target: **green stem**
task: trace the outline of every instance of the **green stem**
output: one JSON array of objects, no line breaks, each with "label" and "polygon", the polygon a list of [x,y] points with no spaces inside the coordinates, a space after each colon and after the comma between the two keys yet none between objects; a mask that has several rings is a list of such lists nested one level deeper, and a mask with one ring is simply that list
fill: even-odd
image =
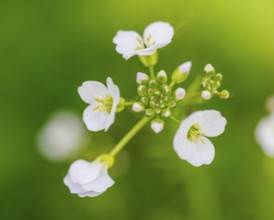
[{"label": "green stem", "polygon": [[171,115],[170,118],[171,119],[177,123],[179,123],[180,125],[181,121],[175,117]]},{"label": "green stem", "polygon": [[155,79],[154,68],[154,66],[149,66],[150,75],[152,79]]},{"label": "green stem", "polygon": [[175,84],[175,82],[173,80],[169,85],[170,89],[172,89],[172,88]]},{"label": "green stem", "polygon": [[115,157],[117,153],[121,151],[124,146],[139,132],[139,130],[151,119],[147,117],[144,117],[139,121],[135,125],[118,143],[110,153],[111,156]]},{"label": "green stem", "polygon": [[126,102],[125,101],[124,106],[130,106],[134,104],[134,102]]}]

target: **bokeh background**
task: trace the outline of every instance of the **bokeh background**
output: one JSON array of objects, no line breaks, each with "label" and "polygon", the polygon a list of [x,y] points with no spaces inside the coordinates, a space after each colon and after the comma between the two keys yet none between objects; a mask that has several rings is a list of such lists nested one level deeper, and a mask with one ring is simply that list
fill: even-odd
[{"label": "bokeh background", "polygon": [[[1,2],[0,13],[1,28],[0,43],[0,101],[0,219],[11,220],[23,219],[34,220],[86,219],[107,220],[111,219],[178,220],[218,220],[245,219],[274,220],[274,159],[268,158],[262,151],[254,139],[254,130],[257,123],[263,115],[267,114],[264,104],[267,96],[274,93],[274,31],[273,27],[274,15],[274,2],[270,0],[171,0],[167,1],[147,0],[132,1],[118,0],[27,0],[23,1],[12,0]],[[228,101],[216,100],[200,108],[212,108],[220,110],[228,120],[226,132],[221,136],[213,140],[216,150],[215,161],[209,166],[193,167],[186,162],[179,160],[172,147],[172,140],[178,125],[167,122],[167,129],[156,137],[147,127],[132,140],[118,158],[117,164],[110,173],[117,183],[99,198],[80,198],[71,194],[62,182],[71,161],[55,163],[46,160],[37,149],[37,134],[52,112],[61,108],[67,108],[81,114],[86,105],[82,102],[77,93],[77,88],[85,80],[95,80],[103,82],[110,75],[119,86],[123,96],[130,98],[135,96],[135,75],[137,71],[147,71],[135,57],[126,62],[116,51],[112,39],[118,30],[135,30],[141,33],[149,23],[160,20],[169,22],[175,27],[175,35],[172,43],[160,51],[160,58],[156,70],[164,69],[169,73],[182,62],[191,60],[193,65],[189,82],[202,71],[205,64],[211,63],[225,75],[224,87],[231,91],[233,97]],[[89,134],[91,141],[89,148],[90,159],[114,145],[136,122],[137,117],[126,111],[118,115],[115,123],[107,134],[103,132]]]}]

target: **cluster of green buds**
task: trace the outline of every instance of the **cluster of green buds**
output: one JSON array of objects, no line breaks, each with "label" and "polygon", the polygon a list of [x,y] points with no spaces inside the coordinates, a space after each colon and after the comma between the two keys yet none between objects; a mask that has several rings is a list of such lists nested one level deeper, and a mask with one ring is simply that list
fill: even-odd
[{"label": "cluster of green buds", "polygon": [[172,117],[172,111],[176,108],[177,104],[181,102],[185,96],[186,92],[184,88],[179,87],[174,90],[173,87],[176,84],[182,83],[187,77],[189,73],[191,66],[191,62],[186,62],[180,66],[173,72],[170,83],[168,83],[168,76],[164,70],[159,71],[156,75],[156,78],[152,73],[151,77],[144,73],[138,72],[136,79],[137,84],[139,84],[137,89],[138,95],[137,100],[133,103],[132,108],[133,112],[142,113],[146,116],[152,119],[151,122],[151,127],[154,132],[158,133],[162,131],[164,127],[164,119],[167,118]]},{"label": "cluster of green buds", "polygon": [[210,100],[213,96],[217,96],[222,99],[228,99],[230,96],[230,94],[228,90],[221,90],[220,92],[220,89],[222,85],[223,76],[221,73],[217,73],[216,74],[215,69],[211,64],[207,64],[204,69],[205,75],[202,81],[202,89],[203,87],[202,96],[203,100]]}]

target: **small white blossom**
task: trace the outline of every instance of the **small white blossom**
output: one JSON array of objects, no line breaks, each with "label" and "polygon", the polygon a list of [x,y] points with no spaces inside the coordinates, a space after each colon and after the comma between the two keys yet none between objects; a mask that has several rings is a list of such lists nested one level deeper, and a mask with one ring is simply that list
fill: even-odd
[{"label": "small white blossom", "polygon": [[157,134],[161,132],[163,130],[164,126],[164,122],[161,120],[157,120],[157,119],[153,121],[152,121],[151,125],[151,129]]},{"label": "small white blossom", "polygon": [[107,87],[103,84],[99,82],[95,81],[86,81],[78,88],[78,92],[83,101],[90,104],[85,110],[83,114],[83,119],[87,127],[91,131],[98,131],[103,130],[107,131],[112,124],[114,123],[115,119],[115,113],[120,100],[120,93],[119,88],[115,85],[109,76],[107,79]]},{"label": "small white blossom", "polygon": [[214,147],[210,140],[206,137],[214,137],[219,135],[223,133],[225,129],[226,120],[218,111],[212,110],[206,110],[204,111],[198,111],[193,113],[184,120],[182,121],[180,126],[176,133],[173,143],[174,149],[180,158],[187,161],[194,166],[200,166],[204,164],[209,164],[213,161],[215,153]]},{"label": "small white blossom", "polygon": [[274,157],[274,111],[272,114],[262,119],[261,120],[257,126],[255,133],[255,138],[256,136],[257,141],[263,150],[268,156],[273,157]]},{"label": "small white blossom", "polygon": [[147,74],[140,72],[138,72],[136,77],[136,81],[138,84],[142,84],[142,82],[146,82],[149,78]]},{"label": "small white blossom", "polygon": [[191,69],[192,63],[193,62],[190,61],[186,62],[180,65],[179,68],[180,73],[184,73],[188,75]]},{"label": "small white blossom", "polygon": [[207,64],[204,69],[205,72],[208,73],[213,72],[214,71],[214,67],[210,64]]},{"label": "small white blossom", "polygon": [[132,109],[133,111],[138,113],[139,112],[143,111],[144,109],[143,105],[140,103],[137,102],[133,104]]},{"label": "small white blossom", "polygon": [[203,100],[210,100],[212,97],[211,93],[209,91],[205,90],[204,90],[201,95]]},{"label": "small white blossom", "polygon": [[61,161],[66,160],[74,156],[87,144],[88,138],[85,128],[82,122],[81,117],[74,113],[68,110],[59,110],[52,115],[49,120],[44,126],[39,133],[37,141],[39,149],[43,156],[50,160],[55,161]]},{"label": "small white blossom", "polygon": [[137,32],[133,31],[118,31],[116,35],[113,39],[113,41],[116,45],[116,51],[122,55],[126,60],[130,58],[135,55],[144,56],[150,55],[154,54],[156,50],[165,46],[171,42],[174,32],[173,27],[169,23],[165,22],[155,22],[146,27],[142,38]]},{"label": "small white blossom", "polygon": [[181,88],[177,88],[175,92],[175,96],[176,100],[181,100],[185,97],[186,93],[185,89]]},{"label": "small white blossom", "polygon": [[114,184],[113,179],[109,176],[108,171],[108,167],[107,163],[104,163],[98,159],[90,163],[84,160],[78,160],[73,163],[70,167],[68,173],[64,179],[64,183],[69,189],[72,194],[76,194],[81,197],[94,197],[99,195],[103,193],[110,187]]}]

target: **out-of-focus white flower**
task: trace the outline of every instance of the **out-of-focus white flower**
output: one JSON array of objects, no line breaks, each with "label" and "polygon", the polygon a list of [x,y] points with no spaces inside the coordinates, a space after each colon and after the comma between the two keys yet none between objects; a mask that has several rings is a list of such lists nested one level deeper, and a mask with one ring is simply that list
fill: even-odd
[{"label": "out-of-focus white flower", "polygon": [[137,32],[133,31],[118,31],[116,35],[113,39],[113,41],[116,45],[116,51],[123,56],[126,60],[130,58],[135,55],[146,56],[154,54],[156,50],[165,46],[170,43],[174,34],[173,27],[169,23],[165,22],[155,22],[146,27],[142,38]]},{"label": "out-of-focus white flower", "polygon": [[44,126],[40,132],[37,140],[39,149],[43,156],[50,160],[55,161],[60,161],[68,159],[72,157],[87,144],[88,139],[87,135],[86,130],[80,116],[68,110],[59,110],[51,116],[48,122]]},{"label": "out-of-focus white flower", "polygon": [[178,130],[175,135],[173,143],[174,149],[180,158],[187,161],[194,166],[200,166],[204,164],[209,164],[213,161],[215,153],[214,147],[210,140],[206,137],[214,137],[219,135],[223,133],[225,129],[226,120],[218,111],[212,110],[207,110],[203,111],[198,111],[193,113],[182,122]]},{"label": "out-of-focus white flower", "polygon": [[263,150],[268,156],[273,157],[274,157],[274,111],[272,114],[262,119],[261,120],[257,126],[255,133],[255,138],[256,136],[257,141]]},{"label": "out-of-focus white flower", "polygon": [[90,104],[85,110],[83,114],[83,120],[87,127],[91,131],[98,131],[103,130],[107,131],[112,124],[114,123],[115,119],[115,113],[120,100],[120,92],[118,86],[113,83],[112,79],[109,76],[107,79],[107,87],[103,84],[99,82],[95,81],[86,81],[78,88],[78,92],[83,101]]},{"label": "out-of-focus white flower", "polygon": [[108,164],[103,162],[99,158],[96,161],[90,162],[83,160],[78,160],[73,163],[70,167],[68,172],[64,179],[64,183],[69,189],[72,194],[76,194],[81,197],[94,197],[99,195],[103,193],[110,187],[114,184],[113,179],[109,176],[108,171]]}]

